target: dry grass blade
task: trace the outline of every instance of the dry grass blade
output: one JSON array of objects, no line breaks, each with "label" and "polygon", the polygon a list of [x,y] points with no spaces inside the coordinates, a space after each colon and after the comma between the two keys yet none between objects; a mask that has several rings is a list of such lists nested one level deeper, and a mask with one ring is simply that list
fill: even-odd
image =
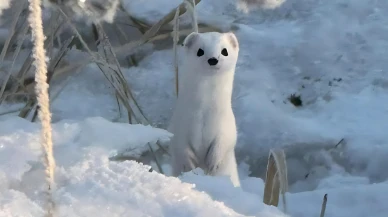
[{"label": "dry grass blade", "polygon": [[145,33],[148,28],[149,30],[149,26],[148,26],[139,20],[131,16],[129,16],[129,18],[133,23],[134,24],[136,25],[139,31],[143,34]]},{"label": "dry grass blade", "polygon": [[[113,25],[113,26],[116,30],[118,33],[117,35],[120,43],[123,44],[127,41],[128,41],[128,38],[122,29],[116,24]],[[116,97],[116,101],[118,108],[118,112],[119,114],[116,121],[120,119],[122,117],[122,113],[120,104],[120,100],[117,92],[116,90],[115,99]],[[129,64],[130,62],[130,58],[127,56],[126,58],[128,62]],[[96,28],[97,38],[98,36],[98,31],[94,24],[95,30]]]},{"label": "dry grass blade", "polygon": [[111,45],[105,32],[100,24],[96,24],[97,31],[99,35],[99,42],[98,49],[104,56],[108,64],[115,65],[115,69],[110,70],[101,64],[97,64],[104,73],[107,79],[114,85],[117,95],[128,111],[128,116],[130,123],[132,115],[138,123],[147,124],[149,123],[140,108],[131,92],[128,84],[123,74],[119,63],[112,49]]},{"label": "dry grass blade", "polygon": [[324,195],[322,206],[321,209],[320,217],[324,217],[326,208],[327,200],[327,194]]},{"label": "dry grass blade", "polygon": [[158,160],[157,159],[156,155],[151,146],[148,142],[147,145],[148,145],[150,150],[152,154],[156,164],[157,164],[158,169],[160,173],[164,174],[163,170]]},{"label": "dry grass blade", "polygon": [[[115,24],[114,27],[119,34],[118,35],[117,33],[120,44],[124,44],[129,41],[128,37],[119,25]],[[136,61],[134,56],[132,55],[126,55],[126,59],[128,63],[128,65],[138,66],[137,61]]]},{"label": "dry grass blade", "polygon": [[191,21],[192,27],[192,31],[194,32],[198,32],[198,27],[197,20],[195,12],[195,4],[194,0],[185,0],[186,6],[186,7],[188,10],[191,16],[192,22]]},{"label": "dry grass blade", "polygon": [[[107,67],[106,68],[104,64],[97,64],[97,65],[103,73],[104,75],[111,84],[114,87],[115,91],[116,98],[119,98],[127,109],[128,115],[128,119],[129,123],[132,123],[132,114],[133,112],[128,100],[128,94],[127,89],[122,86],[118,80],[118,74],[121,73],[120,68],[119,66],[112,69]],[[112,56],[109,47],[110,44],[101,26],[96,26],[98,37],[97,48],[98,50],[106,60],[107,63],[112,65],[116,63],[113,59],[112,61]],[[120,109],[120,105],[119,103],[119,107]]]},{"label": "dry grass blade", "polygon": [[146,31],[146,30],[150,28],[151,27],[147,25],[147,24],[140,20],[132,16],[128,13],[122,5],[121,3],[119,7],[120,9],[120,10],[124,12],[128,17],[130,21],[134,24],[134,28],[135,26],[143,35]]},{"label": "dry grass blade", "polygon": [[161,150],[166,154],[169,156],[171,156],[169,152],[161,145],[159,141],[156,142],[156,143],[160,150]]},{"label": "dry grass blade", "polygon": [[89,53],[90,57],[90,59],[88,59],[79,63],[79,65],[83,65],[84,64],[89,63],[92,61],[96,63],[101,63],[105,65],[109,65],[110,66],[109,64],[103,61],[100,61],[102,58],[98,53],[92,52],[83,38],[77,29],[71,21],[69,17],[67,15],[62,9],[58,7],[57,9],[65,20],[68,25],[69,25],[73,32],[77,37],[84,48]]},{"label": "dry grass blade", "polygon": [[60,75],[68,73],[74,71],[76,71],[85,66],[89,63],[91,62],[84,61],[80,61],[80,62],[73,63],[69,65],[65,66],[61,67],[63,68],[58,68],[55,74],[58,75]]},{"label": "dry grass blade", "polygon": [[71,37],[64,41],[60,49],[57,53],[55,57],[50,61],[50,64],[48,70],[48,81],[49,83],[54,75],[55,70],[63,58],[68,52],[71,48],[70,44],[72,43],[75,37],[73,36],[71,36]]},{"label": "dry grass blade", "polygon": [[[109,41],[104,31],[100,24],[96,24],[95,26],[100,38],[101,44],[98,48],[100,52],[102,52],[105,58],[99,53],[92,52],[80,34],[77,29],[71,22],[68,16],[59,8],[57,8],[70,26],[74,33],[76,34],[84,48],[85,48],[90,55],[90,60],[87,60],[88,63],[91,60],[96,63],[107,79],[114,88],[117,94],[117,95],[128,111],[128,117],[131,124],[132,120],[131,121],[132,114],[132,109],[135,108],[138,113],[133,116],[138,119],[137,122],[144,124],[148,124],[148,122],[132,94],[129,90],[128,85],[121,71],[121,68],[113,51]],[[111,60],[108,62],[104,59]]]},{"label": "dry grass blade", "polygon": [[34,106],[35,104],[36,106],[36,99],[29,99],[26,103],[25,105],[20,111],[18,115],[18,116],[22,118],[26,118]]},{"label": "dry grass blade", "polygon": [[[56,37],[63,23],[63,20],[59,19],[59,15],[58,13],[54,13],[51,20],[46,32],[45,35],[48,35],[47,39],[44,46],[47,51],[51,51],[54,44],[50,43],[52,38]],[[32,56],[31,55],[32,53],[31,50],[27,58],[24,62],[21,68],[15,77],[18,81],[18,84],[12,86],[10,90],[8,95],[14,95],[18,89],[24,89],[24,84],[25,77],[27,73],[31,68],[33,60]],[[6,97],[2,97],[0,100],[0,105],[2,102],[2,100],[6,99]],[[22,114],[19,114],[20,117],[26,117]],[[18,40],[21,44],[23,41]],[[29,104],[27,102],[26,106]],[[24,109],[21,111],[25,111]],[[31,108],[26,108],[29,109]]]},{"label": "dry grass blade", "polygon": [[[165,33],[157,35],[151,38],[149,41],[150,42],[167,39],[167,38],[172,37],[172,38],[174,37],[174,33],[172,32],[168,32],[170,33]],[[198,29],[200,33],[201,32],[222,32],[220,29],[208,26],[204,26],[206,27],[201,27]],[[183,29],[179,31],[179,35],[181,36],[185,36],[189,35],[192,31],[192,29]]]},{"label": "dry grass blade", "polygon": [[[67,53],[70,49],[70,45],[72,42],[74,38],[74,36],[72,36],[63,43],[61,48],[56,55],[50,62],[47,73],[47,83],[50,83],[52,78],[53,77],[56,70],[55,70],[62,59]],[[39,107],[36,107],[36,109],[32,118],[32,122],[34,122],[36,118],[38,113]]]},{"label": "dry grass blade", "polygon": [[175,87],[176,95],[178,98],[179,88],[179,84],[178,63],[177,46],[179,38],[179,11],[180,13],[179,7],[176,11],[175,17],[174,18],[173,41],[174,62],[175,70]]},{"label": "dry grass blade", "polygon": [[74,33],[80,41],[80,42],[89,54],[90,56],[90,58],[83,61],[81,61],[78,63],[75,64],[79,65],[83,65],[91,62],[95,62],[97,65],[99,64],[109,68],[113,70],[116,70],[116,66],[111,64],[107,63],[102,56],[98,53],[91,51],[87,44],[77,29],[72,23],[70,19],[62,9],[58,8],[57,9],[62,15],[71,28]]},{"label": "dry grass blade", "polygon": [[12,72],[13,67],[17,57],[19,54],[24,41],[25,41],[29,29],[29,25],[28,22],[24,22],[20,31],[20,33],[21,37],[17,40],[16,44],[16,48],[14,53],[13,60],[11,68],[10,72],[11,70]]},{"label": "dry grass blade", "polygon": [[47,30],[45,31],[45,35],[48,35],[47,39],[45,41],[45,48],[50,57],[53,56],[54,40],[56,38],[57,38],[61,31],[61,30],[64,26],[64,20],[57,11],[54,11],[51,17]]},{"label": "dry grass blade", "polygon": [[0,113],[0,116],[9,114],[17,112],[18,112],[23,108],[18,108],[20,109],[16,109],[4,112]]},{"label": "dry grass blade", "polygon": [[6,40],[0,55],[0,67],[2,63],[3,62],[8,49],[12,38],[15,33],[15,29],[19,20],[21,16],[20,15],[26,6],[27,1],[17,1],[18,3],[17,7],[12,19],[13,20],[11,24],[10,31],[8,38]]},{"label": "dry grass blade", "polygon": [[[162,40],[166,39],[170,37],[174,37],[172,32],[168,32],[170,33],[165,33],[157,35],[153,37],[149,40],[149,42],[153,42],[155,41]],[[73,64],[78,66],[82,66],[86,65],[91,62],[102,63],[103,65],[103,62],[102,61],[94,60],[92,56],[90,59],[88,59],[73,63]],[[221,32],[221,30],[220,29],[208,26],[204,26],[206,27],[199,27],[199,32],[212,32],[216,31],[217,32]],[[183,29],[185,30],[180,30],[180,36],[186,36],[192,32],[192,29]],[[132,50],[134,51],[127,51],[131,53],[131,54],[136,53],[136,50]],[[133,65],[137,65],[137,63],[133,63]],[[131,59],[132,62],[135,60]],[[63,69],[66,71],[67,71],[67,69]],[[93,53],[92,51],[89,52]],[[69,68],[71,67],[70,65]]]},{"label": "dry grass blade", "polygon": [[118,38],[120,43],[123,44],[127,41],[128,41],[128,37],[127,36],[120,26],[116,24],[113,25],[113,26],[119,34],[117,34]]},{"label": "dry grass blade", "polygon": [[[64,56],[65,56],[67,52],[70,48],[70,43],[73,41],[74,37],[71,37],[63,43],[62,47],[56,55],[50,62],[50,64],[48,67],[47,83],[49,84],[50,83],[53,76],[56,68],[59,63]],[[37,116],[39,107],[38,108],[36,98],[30,98],[27,102],[24,108],[20,110],[19,117],[26,118],[31,111],[35,109],[34,113],[31,119],[32,122],[34,122]]]},{"label": "dry grass blade", "polygon": [[263,201],[264,203],[269,205],[278,206],[279,198],[279,193],[281,193],[283,197],[283,207],[286,213],[286,205],[285,194],[288,189],[287,169],[286,160],[285,154],[283,150],[270,150],[268,161],[266,178],[265,185]]},{"label": "dry grass blade", "polygon": [[[186,10],[185,3],[183,2],[176,8],[171,11],[159,21],[154,25],[137,41],[128,43],[115,49],[114,50],[116,54],[124,53],[124,52],[132,50],[147,42],[154,36],[155,36],[162,26],[170,22],[174,19],[176,11],[179,7],[179,15],[185,14]],[[197,4],[202,0],[195,0],[195,4]]]},{"label": "dry grass blade", "polygon": [[1,86],[0,93],[0,104],[2,104],[2,103],[6,97],[5,95],[4,97],[4,93],[6,85],[9,81],[9,80],[12,75],[13,70],[15,62],[19,54],[23,43],[26,37],[29,27],[29,26],[28,22],[24,22],[23,25],[21,32],[21,36],[18,41],[17,39],[16,49],[13,56],[12,64]]},{"label": "dry grass blade", "polygon": [[276,176],[277,172],[276,165],[276,163],[273,156],[271,155],[270,155],[268,160],[266,176],[264,193],[263,200],[264,203],[269,205],[278,206],[280,188],[278,180]]},{"label": "dry grass blade", "polygon": [[53,89],[53,93],[50,96],[50,102],[53,103],[57,98],[63,90],[71,80],[76,79],[76,77],[80,72],[82,67],[86,65],[82,64],[82,65],[71,64],[69,65],[71,66],[56,69],[56,71],[55,75],[58,76],[65,73],[75,73],[71,76],[67,76],[67,77],[64,81],[63,80],[58,88],[58,85],[55,91]]},{"label": "dry grass blade", "polygon": [[[45,41],[44,48],[47,51],[51,51],[53,46],[52,40],[56,37],[59,32],[59,30],[63,27],[64,21],[59,15],[58,13],[54,13],[50,22],[48,28],[46,32],[47,38]],[[30,53],[29,57],[26,59],[21,69],[17,75],[17,77],[20,81],[19,82],[21,85],[24,78],[30,68],[33,61],[33,59],[31,55],[33,53]],[[34,98],[30,98],[27,102],[25,106],[20,112],[18,116],[24,118],[26,118],[31,111],[32,110],[36,107],[36,99]],[[15,93],[18,87],[16,85],[11,91],[11,93]],[[51,80],[51,75],[50,78]]]}]

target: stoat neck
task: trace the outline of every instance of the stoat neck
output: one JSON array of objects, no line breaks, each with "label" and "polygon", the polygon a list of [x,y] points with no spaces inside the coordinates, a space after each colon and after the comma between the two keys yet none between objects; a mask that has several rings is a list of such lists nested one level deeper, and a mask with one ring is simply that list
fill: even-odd
[{"label": "stoat neck", "polygon": [[233,88],[234,72],[234,68],[229,71],[225,72],[209,71],[209,74],[204,74],[205,72],[200,69],[190,68],[183,68],[181,78],[180,76],[179,98],[185,98],[179,101],[192,105],[205,106],[212,106],[231,107],[232,93]]}]

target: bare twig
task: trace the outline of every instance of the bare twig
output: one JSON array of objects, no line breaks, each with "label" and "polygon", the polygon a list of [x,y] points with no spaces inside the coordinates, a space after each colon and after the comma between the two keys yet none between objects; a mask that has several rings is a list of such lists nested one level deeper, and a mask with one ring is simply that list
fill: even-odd
[{"label": "bare twig", "polygon": [[326,208],[327,200],[327,194],[324,195],[322,206],[321,209],[320,217],[324,217]]},{"label": "bare twig", "polygon": [[174,23],[173,36],[174,34],[173,41],[173,47],[174,57],[175,75],[175,86],[176,96],[178,97],[179,86],[178,61],[177,49],[177,45],[179,38],[179,7],[176,11],[176,13],[174,19],[175,22]]},{"label": "bare twig", "polygon": [[157,158],[150,144],[148,142],[147,145],[148,145],[151,152],[155,160],[155,162],[157,165],[158,169],[160,173],[164,174],[163,170],[158,160],[157,159]]},{"label": "bare twig", "polygon": [[335,146],[336,149],[341,143],[343,143],[344,139],[343,137]]}]

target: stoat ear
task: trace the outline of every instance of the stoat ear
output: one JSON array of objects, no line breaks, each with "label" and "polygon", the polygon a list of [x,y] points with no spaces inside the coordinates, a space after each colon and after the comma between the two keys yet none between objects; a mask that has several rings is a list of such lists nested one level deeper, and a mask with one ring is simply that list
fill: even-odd
[{"label": "stoat ear", "polygon": [[237,38],[233,32],[227,32],[229,33],[225,33],[225,34],[227,38],[227,39],[231,45],[234,49],[238,49],[239,47],[238,39]]},{"label": "stoat ear", "polygon": [[191,48],[193,44],[194,44],[197,39],[198,41],[199,35],[197,32],[193,32],[189,34],[185,39],[183,43],[185,47],[190,48]]}]

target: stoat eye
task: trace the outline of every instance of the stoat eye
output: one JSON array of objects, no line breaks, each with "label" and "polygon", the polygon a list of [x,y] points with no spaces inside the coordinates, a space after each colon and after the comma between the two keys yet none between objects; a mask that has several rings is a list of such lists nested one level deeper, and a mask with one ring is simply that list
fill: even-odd
[{"label": "stoat eye", "polygon": [[201,48],[199,50],[198,48],[197,55],[199,57],[204,55],[204,49],[203,51]]},{"label": "stoat eye", "polygon": [[228,52],[226,48],[224,48],[221,53],[223,56],[228,56]]}]

